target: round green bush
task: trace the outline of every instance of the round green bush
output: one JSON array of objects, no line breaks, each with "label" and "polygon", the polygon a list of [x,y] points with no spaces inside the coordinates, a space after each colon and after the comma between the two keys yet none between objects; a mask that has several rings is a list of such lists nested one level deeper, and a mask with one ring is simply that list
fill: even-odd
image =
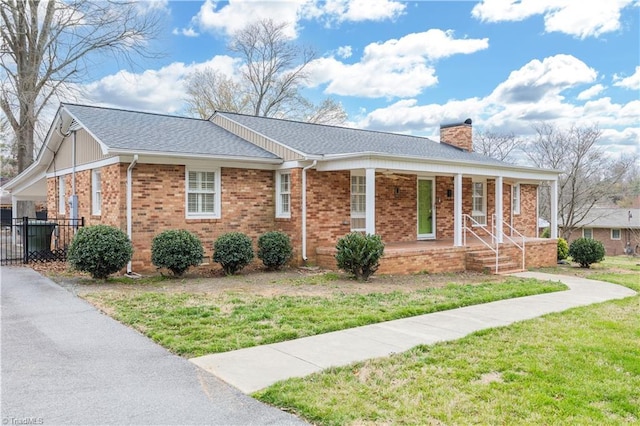
[{"label": "round green bush", "polygon": [[351,274],[358,280],[367,280],[379,268],[379,261],[384,253],[384,244],[379,235],[364,235],[360,233],[354,232],[348,234],[339,240],[336,246],[337,252],[335,257],[339,268]]},{"label": "round green bush", "polygon": [[557,260],[563,260],[567,258],[569,253],[569,246],[567,242],[564,238],[558,238],[557,245]]},{"label": "round green bush", "polygon": [[258,240],[258,257],[269,270],[278,270],[287,263],[292,256],[293,251],[289,236],[283,232],[275,231],[271,231],[260,236]]},{"label": "round green bush", "polygon": [[599,262],[604,259],[605,251],[603,244],[600,241],[588,238],[578,238],[572,242],[569,248],[569,254],[575,262],[579,263],[582,268],[590,268],[591,264]]},{"label": "round green bush", "polygon": [[95,225],[87,227],[80,228],[68,248],[67,259],[70,265],[77,270],[89,273],[95,279],[105,279],[111,274],[119,271],[131,260],[133,252],[132,244],[125,232],[117,228],[105,225]]},{"label": "round green bush", "polygon": [[163,267],[168,269],[176,276],[182,276],[189,267],[200,265],[204,256],[204,251],[200,239],[195,235],[185,230],[167,230],[155,236],[152,242],[151,252],[151,256],[152,263],[158,267]]},{"label": "round green bush", "polygon": [[214,243],[214,255],[213,260],[221,265],[226,275],[232,275],[238,272],[252,261],[254,257],[254,253],[251,238],[244,234],[239,232],[231,232],[220,236]]}]

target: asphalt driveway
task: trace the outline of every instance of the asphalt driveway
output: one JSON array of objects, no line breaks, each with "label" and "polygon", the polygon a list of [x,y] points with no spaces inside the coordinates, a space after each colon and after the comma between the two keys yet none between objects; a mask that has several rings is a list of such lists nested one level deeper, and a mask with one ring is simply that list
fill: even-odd
[{"label": "asphalt driveway", "polygon": [[256,401],[184,359],[170,353],[137,332],[100,313],[90,305],[29,268],[2,267],[0,275],[1,307],[1,415],[3,424],[155,424],[242,424],[305,424],[298,418]]}]

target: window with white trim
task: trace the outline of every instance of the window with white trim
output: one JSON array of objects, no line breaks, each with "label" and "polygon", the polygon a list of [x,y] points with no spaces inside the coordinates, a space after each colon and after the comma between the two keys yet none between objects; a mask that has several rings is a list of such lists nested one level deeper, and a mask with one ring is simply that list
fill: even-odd
[{"label": "window with white trim", "polygon": [[187,170],[185,182],[186,184],[186,218],[220,218],[220,187],[219,170]]},{"label": "window with white trim", "polygon": [[512,203],[513,213],[516,214],[520,214],[520,202],[521,198],[520,193],[520,184],[514,184],[512,187]]},{"label": "window with white trim", "polygon": [[65,176],[59,176],[58,179],[58,213],[64,215],[66,212],[66,195]]},{"label": "window with white trim", "polygon": [[472,216],[475,221],[480,225],[486,225],[486,181],[472,181]]},{"label": "window with white trim", "polygon": [[351,178],[351,231],[366,231],[366,176],[352,173]]},{"label": "window with white trim", "polygon": [[276,173],[276,217],[281,218],[291,218],[291,175],[290,171],[280,171]]},{"label": "window with white trim", "polygon": [[101,215],[101,206],[102,202],[101,189],[101,173],[100,169],[93,169],[92,172],[92,215]]},{"label": "window with white trim", "polygon": [[593,239],[593,233],[591,228],[583,228],[583,238]]},{"label": "window with white trim", "polygon": [[621,230],[619,229],[611,229],[611,239],[614,240],[620,240],[621,238]]}]

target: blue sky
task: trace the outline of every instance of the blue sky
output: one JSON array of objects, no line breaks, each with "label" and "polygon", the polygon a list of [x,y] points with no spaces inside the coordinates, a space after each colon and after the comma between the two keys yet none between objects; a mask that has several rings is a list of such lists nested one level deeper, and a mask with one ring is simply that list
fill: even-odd
[{"label": "blue sky", "polygon": [[163,33],[155,46],[166,54],[160,59],[145,62],[136,69],[118,69],[114,62],[102,63],[85,85],[86,95],[76,100],[115,107],[184,115],[183,83],[190,71],[209,66],[233,76],[238,64],[225,48],[230,34],[253,20],[265,18],[289,22],[292,41],[310,46],[317,52],[317,59],[310,64],[311,78],[303,94],[316,101],[329,96],[342,103],[348,114],[348,125],[361,128],[426,135],[437,141],[439,124],[474,119],[474,129],[532,135],[532,124],[543,121],[560,126],[597,124],[604,132],[600,143],[612,154],[640,151],[640,0],[562,0],[406,1],[383,0],[211,1],[156,1],[147,5],[161,11],[164,21]]}]

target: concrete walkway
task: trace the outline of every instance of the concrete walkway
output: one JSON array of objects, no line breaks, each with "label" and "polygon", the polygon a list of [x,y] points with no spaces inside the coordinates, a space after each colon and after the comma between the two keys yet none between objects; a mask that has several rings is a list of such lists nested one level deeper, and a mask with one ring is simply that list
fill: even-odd
[{"label": "concrete walkway", "polygon": [[512,323],[571,308],[636,295],[635,291],[618,285],[575,277],[530,272],[512,274],[519,277],[564,282],[571,290],[505,300],[354,328],[280,343],[272,344],[194,358],[190,361],[245,393],[250,393],[266,387],[278,381],[294,377],[301,377],[334,366],[339,366],[405,351],[419,344],[430,344],[457,339],[478,330],[507,325]]}]

